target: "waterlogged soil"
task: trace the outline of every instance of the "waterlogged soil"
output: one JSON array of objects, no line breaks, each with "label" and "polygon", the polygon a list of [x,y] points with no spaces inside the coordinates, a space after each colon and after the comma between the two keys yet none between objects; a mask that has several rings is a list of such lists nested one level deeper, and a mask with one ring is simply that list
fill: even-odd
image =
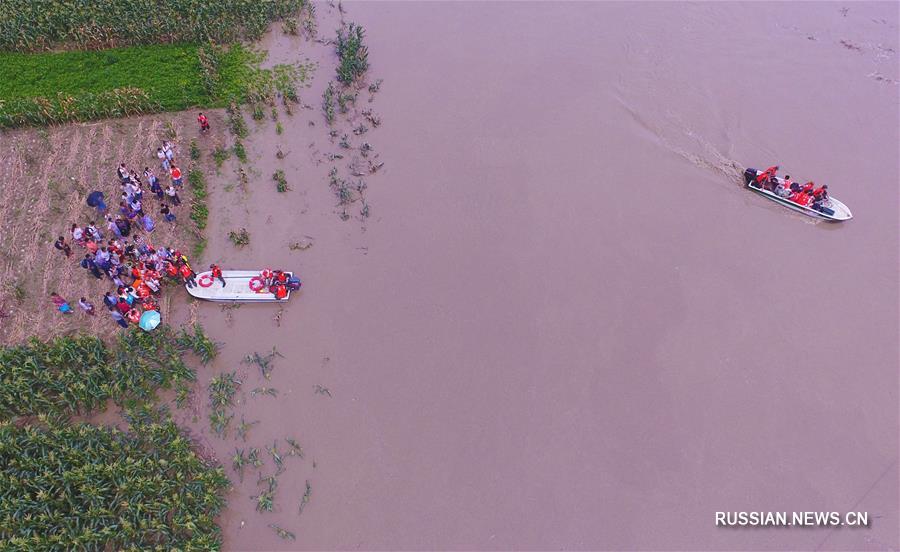
[{"label": "waterlogged soil", "polygon": [[[107,226],[95,209],[85,204],[86,195],[95,190],[103,191],[109,211],[117,213],[120,191],[116,169],[121,162],[141,173],[150,166],[166,186],[170,180],[162,174],[155,151],[166,138],[175,144],[178,164],[185,175],[192,162],[206,172],[213,167],[211,155],[214,148],[226,143],[224,112],[209,112],[212,130],[200,137],[193,112],[147,116],[37,129],[6,130],[0,133],[0,303],[0,344],[18,343],[32,335],[44,338],[80,331],[106,336],[116,334],[118,327],[102,305],[103,292],[113,291],[110,279],[97,280],[78,264],[87,251],[73,244],[69,230],[73,223],[83,227],[93,220],[109,240]],[[165,223],[159,214],[159,203],[149,191],[149,184],[145,182],[145,209],[157,225],[148,238],[153,245],[176,247],[189,254],[197,238],[195,226],[189,217],[191,193],[187,185],[181,193],[182,205],[173,209],[177,217],[176,224]],[[74,314],[63,315],[54,308],[48,297],[54,291],[68,300],[74,309]],[[72,247],[73,255],[69,259],[52,245],[61,234]],[[81,312],[76,303],[82,295],[95,305],[96,315],[91,317]],[[174,293],[168,288],[161,303],[162,315],[168,320]],[[194,163],[189,158],[189,143],[196,138],[202,158]]]}]

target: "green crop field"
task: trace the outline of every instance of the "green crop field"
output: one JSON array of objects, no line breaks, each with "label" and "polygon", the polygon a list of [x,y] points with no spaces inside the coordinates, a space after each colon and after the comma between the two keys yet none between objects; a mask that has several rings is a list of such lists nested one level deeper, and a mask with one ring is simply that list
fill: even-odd
[{"label": "green crop field", "polygon": [[196,106],[211,107],[223,106],[242,89],[242,80],[247,78],[256,55],[239,45],[227,49],[192,45],[137,46],[97,51],[80,51],[28,54],[12,52],[0,53],[0,128],[87,120],[161,111],[178,111]]},{"label": "green crop field", "polygon": [[0,50],[29,52],[59,48],[72,49],[96,49],[127,45],[173,43],[199,43],[211,40],[222,43],[229,43],[245,39],[256,40],[265,32],[270,22],[296,14],[304,4],[303,0],[69,0],[3,0],[0,4]]}]

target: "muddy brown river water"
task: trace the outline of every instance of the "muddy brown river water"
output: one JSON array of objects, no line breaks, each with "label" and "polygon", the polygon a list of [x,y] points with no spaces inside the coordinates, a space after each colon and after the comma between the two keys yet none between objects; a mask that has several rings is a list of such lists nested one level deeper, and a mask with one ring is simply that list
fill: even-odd
[{"label": "muddy brown river water", "polygon": [[[304,100],[315,108],[297,113],[277,137],[270,126],[256,130],[247,145],[255,174],[249,195],[214,189],[208,258],[228,267],[288,266],[301,272],[305,284],[275,325],[273,306],[243,306],[228,324],[216,305],[201,304],[200,317],[225,349],[208,374],[237,368],[245,375],[245,391],[265,383],[240,357],[275,346],[283,353],[272,379],[278,398],[244,396],[235,412],[261,421],[243,447],[293,435],[306,446],[306,460],[293,460],[280,480],[276,513],[254,513],[254,471],[231,493],[225,521],[226,549],[825,549],[898,549],[898,146],[898,3],[408,3],[346,3],[347,18],[366,26],[372,75],[385,80],[372,104],[384,123],[365,137],[387,164],[369,183],[370,219],[339,220],[327,182],[329,142],[318,105],[335,61],[324,56]],[[856,215],[845,225],[818,224],[741,188],[741,167],[777,164],[798,179],[825,183]],[[821,511],[869,511],[870,529],[715,528],[715,511]],[[303,59],[302,43],[272,36],[267,45],[275,62]],[[251,246],[237,251],[224,235],[240,225],[251,233]],[[320,3],[320,36],[331,36],[336,11]],[[268,175],[283,167],[293,191],[278,195]],[[221,458],[229,459],[236,442],[208,439]],[[281,541],[267,525],[272,522],[296,532],[297,541]],[[314,490],[301,516],[296,510],[307,479]],[[287,245],[309,235],[312,248],[293,252]],[[289,153],[282,162],[273,157],[278,145]]]}]

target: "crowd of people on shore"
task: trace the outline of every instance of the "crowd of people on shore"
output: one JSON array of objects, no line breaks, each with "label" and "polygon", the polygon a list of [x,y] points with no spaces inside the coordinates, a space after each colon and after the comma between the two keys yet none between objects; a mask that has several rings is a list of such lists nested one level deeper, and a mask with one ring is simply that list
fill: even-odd
[{"label": "crowd of people on shore", "polygon": [[[159,300],[163,282],[166,278],[188,286],[195,285],[195,274],[186,257],[181,251],[168,247],[155,247],[149,237],[157,225],[145,205],[144,182],[135,169],[128,169],[124,162],[116,168],[121,190],[121,201],[116,215],[106,212],[106,205],[100,192],[93,192],[88,199],[88,204],[95,207],[106,222],[106,235],[93,220],[83,227],[73,223],[69,231],[70,241],[60,235],[53,246],[70,259],[74,254],[73,246],[86,251],[79,264],[94,277],[100,280],[108,278],[114,287],[114,293],[106,292],[102,300],[115,322],[124,328],[140,322],[143,313],[150,311],[159,312]],[[145,167],[142,173],[151,194],[156,196],[162,220],[173,224],[177,216],[171,211],[182,203],[177,191],[183,186],[183,175],[175,162],[174,145],[165,140],[157,151],[162,169],[172,181],[165,189],[152,169]],[[65,298],[54,292],[51,296],[51,303],[62,313],[73,313],[73,308]],[[86,298],[82,296],[76,304],[86,315],[96,316],[95,306]]]}]

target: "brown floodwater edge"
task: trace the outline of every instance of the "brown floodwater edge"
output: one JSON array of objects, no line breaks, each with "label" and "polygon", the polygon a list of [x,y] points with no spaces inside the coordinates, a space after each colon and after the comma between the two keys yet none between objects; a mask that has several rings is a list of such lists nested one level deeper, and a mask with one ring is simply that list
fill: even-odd
[{"label": "brown floodwater edge", "polygon": [[[278,138],[264,130],[252,138],[252,161],[264,177],[275,167],[269,153],[279,144],[292,151],[283,167],[294,194],[254,193],[252,204],[227,203],[224,226],[246,225],[256,241],[239,253],[211,240],[210,249],[241,265],[273,264],[299,269],[305,284],[275,325],[271,308],[240,309],[231,322],[210,329],[228,344],[221,361],[275,345],[290,361],[272,376],[283,393],[275,401],[251,403],[262,441],[298,430],[317,462],[283,475],[287,504],[268,518],[298,534],[295,543],[255,530],[251,501],[234,500],[225,525],[228,549],[857,549],[897,547],[897,412],[897,195],[896,10],[886,4],[818,4],[408,3],[345,3],[346,18],[366,26],[372,76],[385,80],[373,104],[384,123],[367,138],[387,163],[368,187],[369,220],[339,221],[327,183],[329,143],[314,110]],[[779,163],[796,178],[825,182],[855,213],[849,225],[816,224],[741,188],[740,166]],[[715,511],[748,510],[868,510],[876,518],[869,530],[716,529]],[[313,105],[330,72],[323,57],[310,90]],[[293,509],[307,479],[313,484],[312,500],[300,516]],[[269,43],[273,59],[291,59],[299,48]],[[285,245],[306,234],[316,239],[308,251],[289,251]],[[315,384],[329,387],[332,397],[316,395]],[[200,306],[201,315],[216,316],[215,306]]]}]

